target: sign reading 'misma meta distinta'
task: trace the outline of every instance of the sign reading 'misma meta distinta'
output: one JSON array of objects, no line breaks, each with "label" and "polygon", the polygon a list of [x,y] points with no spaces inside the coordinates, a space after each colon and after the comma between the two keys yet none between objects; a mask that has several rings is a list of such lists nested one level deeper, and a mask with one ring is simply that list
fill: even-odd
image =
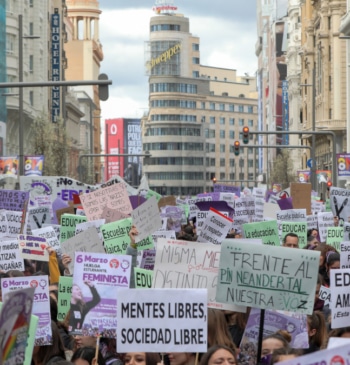
[{"label": "sign reading 'misma meta distinta'", "polygon": [[224,240],[221,247],[220,264],[216,298],[218,302],[267,309],[285,310],[309,314],[313,312],[314,298],[319,260],[319,252],[271,246],[266,251],[266,246],[253,245],[234,240]]}]

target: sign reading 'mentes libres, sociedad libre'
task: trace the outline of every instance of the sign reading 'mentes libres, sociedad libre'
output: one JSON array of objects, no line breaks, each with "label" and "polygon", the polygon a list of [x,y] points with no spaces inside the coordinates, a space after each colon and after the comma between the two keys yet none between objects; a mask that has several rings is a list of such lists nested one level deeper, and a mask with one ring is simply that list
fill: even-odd
[{"label": "sign reading 'mentes libres, sociedad libre'", "polygon": [[177,44],[165,51],[160,55],[156,58],[152,58],[149,63],[148,65],[149,69],[151,69],[155,67],[157,65],[163,62],[167,62],[169,60],[175,55],[179,53],[181,51],[182,45],[183,44],[179,43]]}]

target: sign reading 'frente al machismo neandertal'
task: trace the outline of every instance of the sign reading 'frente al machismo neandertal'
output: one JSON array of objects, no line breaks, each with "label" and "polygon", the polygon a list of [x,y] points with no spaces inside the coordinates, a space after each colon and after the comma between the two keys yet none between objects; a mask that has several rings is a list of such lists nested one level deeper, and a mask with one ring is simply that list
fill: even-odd
[{"label": "sign reading 'frente al machismo neandertal'", "polygon": [[311,250],[302,250],[271,246],[266,251],[266,246],[253,245],[234,240],[223,240],[220,258],[220,267],[216,298],[218,302],[267,309],[283,310],[311,314],[313,310],[316,281],[318,273],[319,253]]}]

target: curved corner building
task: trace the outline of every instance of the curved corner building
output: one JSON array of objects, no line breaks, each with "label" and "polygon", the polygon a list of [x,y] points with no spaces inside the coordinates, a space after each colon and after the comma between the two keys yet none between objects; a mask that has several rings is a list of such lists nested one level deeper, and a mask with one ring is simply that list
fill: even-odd
[{"label": "curved corner building", "polygon": [[[200,65],[200,40],[190,33],[189,19],[179,14],[161,14],[150,18],[150,38],[146,45],[146,67],[149,78],[149,116],[143,120],[143,150],[150,152],[152,156],[144,165],[144,170],[147,175],[151,189],[165,195],[191,195],[211,190],[213,177],[216,177],[217,181],[234,183],[239,177],[235,170],[239,164],[233,152],[234,138],[239,139],[239,130],[247,123],[253,130],[257,122],[257,102],[254,77],[246,76],[243,81],[236,78],[236,70],[209,67]],[[252,170],[250,171],[246,160],[245,176],[241,166],[241,177],[255,176],[255,154],[252,154]],[[238,114],[251,114],[245,122]],[[252,90],[255,97],[248,96]],[[242,160],[245,153],[241,153]]]}]

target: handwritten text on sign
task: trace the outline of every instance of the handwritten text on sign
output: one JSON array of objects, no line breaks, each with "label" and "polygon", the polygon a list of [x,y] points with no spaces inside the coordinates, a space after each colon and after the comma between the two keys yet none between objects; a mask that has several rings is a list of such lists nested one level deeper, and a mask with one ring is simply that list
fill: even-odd
[{"label": "handwritten text on sign", "polygon": [[216,298],[218,302],[231,303],[265,309],[285,310],[310,314],[313,310],[315,288],[318,271],[319,253],[309,250],[298,250],[281,247],[270,246],[268,252],[264,246],[254,245],[248,245],[238,240],[224,240],[221,248],[219,277]]},{"label": "handwritten text on sign", "polygon": [[207,348],[207,290],[203,289],[134,289],[130,290],[122,288],[117,290],[118,303],[117,314],[117,347],[120,352],[138,351],[157,352],[160,345],[163,352],[205,352]]}]

